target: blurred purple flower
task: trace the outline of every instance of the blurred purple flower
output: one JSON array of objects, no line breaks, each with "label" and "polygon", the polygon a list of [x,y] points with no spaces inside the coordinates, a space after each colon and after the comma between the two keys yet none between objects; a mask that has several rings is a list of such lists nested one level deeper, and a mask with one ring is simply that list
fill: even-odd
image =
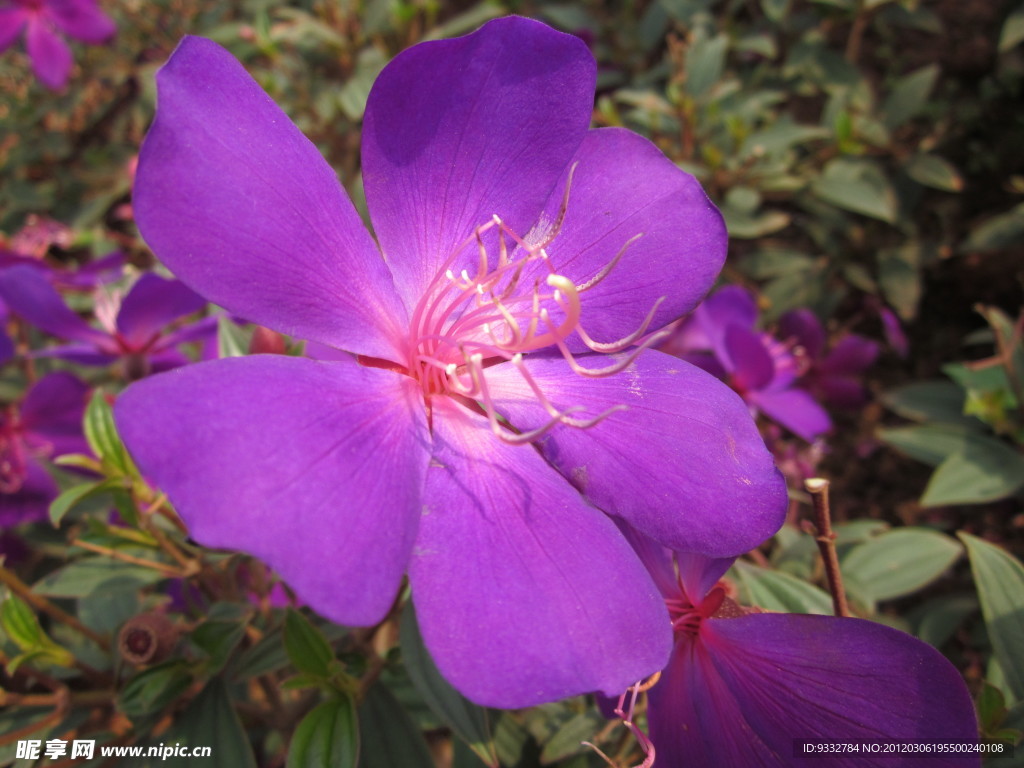
[{"label": "blurred purple flower", "polygon": [[843,408],[858,408],[868,400],[868,393],[861,380],[864,371],[874,363],[880,351],[878,343],[856,334],[846,334],[826,352],[826,334],[823,326],[814,313],[807,309],[800,309],[785,314],[779,319],[778,334],[788,344],[795,345],[794,352],[801,358],[800,382],[828,404]]},{"label": "blurred purple flower", "polygon": [[94,0],[0,0],[0,53],[11,46],[25,29],[26,48],[37,78],[50,90],[62,90],[66,84],[72,65],[72,53],[60,33],[88,44],[103,44],[117,32],[115,23],[100,10]]},{"label": "blurred purple flower", "polygon": [[57,372],[43,377],[28,391],[20,404],[10,405],[0,412],[0,527],[7,528],[26,521],[46,518],[49,504],[58,494],[58,487],[40,461],[71,453],[88,453],[88,447],[82,433],[82,424],[87,392],[87,386],[69,373]]},{"label": "blurred purple flower", "polygon": [[[671,659],[648,695],[649,737],[655,748],[657,767],[717,768],[721,766],[787,767],[809,764],[807,756],[794,757],[795,740],[841,742],[865,740],[951,741],[974,744],[978,736],[973,704],[963,679],[952,665],[931,646],[897,630],[867,620],[813,615],[764,613],[738,607],[717,583],[734,559],[715,559],[695,554],[671,553],[634,532],[629,536],[664,597],[676,639]],[[977,756],[887,756],[886,766],[979,766]],[[848,756],[830,755],[827,763],[842,768],[865,766],[863,753]]]},{"label": "blurred purple flower", "polygon": [[185,39],[158,76],[159,110],[141,153],[133,200],[139,228],[151,248],[182,280],[228,311],[275,330],[353,353],[339,362],[267,354],[214,361],[134,384],[114,408],[120,431],[142,470],[164,489],[200,543],[249,551],[269,563],[308,605],[342,624],[371,625],[385,617],[408,568],[423,635],[442,672],[469,697],[488,706],[520,707],[595,689],[616,690],[664,664],[671,644],[660,599],[644,568],[604,511],[621,516],[661,540],[725,556],[743,551],[781,524],[786,490],[740,399],[711,377],[658,352],[626,353],[637,340],[692,308],[709,287],[725,256],[723,220],[698,185],[643,138],[619,129],[589,130],[596,64],[583,42],[528,19],[506,17],[462,38],[423,43],[399,55],[382,72],[368,97],[362,143],[363,183],[380,251],[322,156],[224,49],[198,37]]},{"label": "blurred purple flower", "polygon": [[740,286],[725,286],[706,299],[676,330],[662,346],[662,350],[698,366],[725,381],[744,398],[753,413],[761,412],[802,438],[811,441],[831,428],[831,418],[807,391],[796,385],[799,365],[789,346],[768,334],[755,329],[758,314],[755,297]]},{"label": "blurred purple flower", "polygon": [[0,296],[10,310],[50,335],[75,343],[38,350],[34,355],[55,357],[84,365],[105,366],[121,360],[126,377],[133,380],[154,372],[165,371],[191,362],[177,348],[180,344],[201,340],[216,333],[216,318],[205,318],[167,331],[169,325],[204,308],[207,302],[179,281],[166,279],[149,272],[140,277],[120,302],[113,298],[97,301],[96,314],[103,330],[93,328],[68,307],[44,275],[34,268],[22,265],[0,272]]}]

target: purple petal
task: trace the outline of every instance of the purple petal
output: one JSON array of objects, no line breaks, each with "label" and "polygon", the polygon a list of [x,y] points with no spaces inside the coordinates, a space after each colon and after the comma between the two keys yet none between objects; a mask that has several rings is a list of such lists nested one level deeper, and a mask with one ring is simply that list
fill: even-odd
[{"label": "purple petal", "polygon": [[[787,504],[785,485],[750,416],[747,406],[733,391],[708,374],[660,352],[647,351],[621,374],[594,379],[574,375],[562,358],[527,357],[524,364],[537,386],[560,412],[578,405],[584,410],[572,416],[583,419],[624,403],[629,410],[613,414],[591,429],[558,427],[537,444],[547,459],[598,507],[623,519],[664,546],[722,557],[741,554],[772,535],[782,523]],[[487,385],[500,408],[520,430],[542,426],[551,420],[527,382],[510,363],[487,369]],[[580,364],[594,368],[614,361],[608,356],[579,356]]]},{"label": "purple petal", "polygon": [[155,374],[165,372],[192,363],[191,359],[184,354],[174,349],[166,349],[147,356],[149,367],[149,374]]},{"label": "purple petal", "polygon": [[[794,757],[794,739],[845,742],[859,739],[976,742],[975,712],[965,685],[954,667],[933,648],[905,634],[870,621],[817,616],[759,614],[740,618],[705,620],[696,639],[680,638],[669,666],[649,694],[648,720],[658,759],[666,765],[779,767],[809,764],[815,761]],[[926,758],[889,754],[883,763],[901,768],[935,766],[978,766],[977,757],[930,755]],[[826,762],[839,768],[859,768],[866,764],[863,754],[846,756],[832,755]]]},{"label": "purple petal", "polygon": [[10,7],[0,8],[0,52],[5,51],[9,47],[18,39],[27,20],[27,16],[24,10],[18,6]]},{"label": "purple petal", "polygon": [[59,338],[83,342],[98,346],[108,346],[112,341],[107,335],[87,325],[84,320],[71,310],[39,270],[24,265],[3,271],[0,275],[0,296],[12,311],[45,332]]},{"label": "purple petal", "polygon": [[686,595],[694,605],[698,604],[704,597],[726,573],[735,561],[735,558],[711,558],[694,552],[676,552],[675,556],[680,582]]},{"label": "purple petal", "polygon": [[49,504],[58,496],[58,487],[47,471],[36,461],[29,456],[25,465],[25,478],[20,488],[12,493],[0,492],[0,528],[9,528],[25,522],[47,519]]},{"label": "purple petal", "polygon": [[208,302],[179,281],[166,279],[152,273],[145,273],[133,286],[124,298],[116,319],[117,328],[129,346],[137,349],[153,341],[168,324],[180,318],[197,312],[205,307]]},{"label": "purple petal", "polygon": [[218,329],[219,315],[213,315],[182,326],[176,330],[159,339],[155,346],[156,349],[164,349],[182,344],[198,341],[206,343],[209,339],[216,340]]},{"label": "purple petal", "polygon": [[823,399],[831,406],[848,409],[855,409],[863,406],[869,397],[868,391],[862,383],[853,379],[840,376],[823,375],[815,377],[814,382]]},{"label": "purple petal", "polygon": [[291,335],[313,339],[367,355],[398,359],[406,318],[385,264],[331,169],[317,151],[227,51],[209,40],[187,36],[158,75],[158,115],[143,145],[134,188],[134,209],[141,233],[157,255],[183,281],[206,298],[247,319]]},{"label": "purple petal", "polygon": [[786,313],[780,318],[778,328],[778,337],[786,341],[792,339],[803,348],[811,360],[818,360],[823,354],[826,339],[824,328],[815,314],[810,309],[798,309]]},{"label": "purple petal", "polygon": [[103,367],[110,365],[121,359],[120,354],[115,354],[99,351],[94,346],[78,344],[52,346],[30,352],[29,357],[36,358],[56,358],[81,365]]},{"label": "purple petal", "polygon": [[732,325],[737,325],[751,330],[755,325],[758,315],[757,304],[754,295],[746,289],[735,285],[728,285],[721,288],[705,300],[695,311],[695,316],[705,328],[713,343],[724,334],[725,329]]},{"label": "purple petal", "polygon": [[[533,226],[545,202],[586,133],[593,105],[595,62],[583,41],[526,18],[509,17],[489,22],[473,34],[460,38],[422,43],[401,53],[380,73],[369,96],[364,120],[362,151],[365,192],[374,228],[399,290],[411,309],[454,250],[496,214],[521,237]],[[471,248],[463,261],[452,265],[455,272],[478,259],[476,248]]]},{"label": "purple petal", "polygon": [[83,419],[89,387],[73,375],[65,372],[54,372],[40,379],[28,392],[20,409],[22,427],[26,435],[26,442],[35,449],[44,449],[47,456],[57,456],[69,453],[85,453],[89,450],[83,434]]},{"label": "purple petal", "polygon": [[116,24],[99,9],[93,0],[47,0],[46,13],[56,27],[72,38],[91,44],[100,44],[111,38],[116,32]]},{"label": "purple petal", "polygon": [[[15,347],[13,342],[5,330],[0,326],[0,366],[12,359],[15,353]],[[0,312],[0,323],[4,323],[4,315]]]},{"label": "purple petal", "polygon": [[879,312],[887,341],[894,351],[902,358],[906,358],[909,353],[909,342],[900,322],[900,321],[894,312],[886,307],[880,307]]},{"label": "purple petal", "polygon": [[861,374],[874,363],[880,352],[880,347],[876,342],[855,334],[850,334],[839,340],[818,367],[818,372],[836,375],[855,376]]},{"label": "purple petal", "polygon": [[124,253],[114,252],[104,257],[83,265],[74,271],[62,270],[51,272],[51,278],[57,287],[84,290],[88,290],[102,284],[115,281],[121,278],[126,257]]},{"label": "purple petal", "polygon": [[71,51],[65,41],[59,37],[48,21],[37,14],[29,18],[26,39],[26,47],[31,60],[33,69],[38,79],[49,89],[59,91],[65,87],[73,62]]},{"label": "purple petal", "polygon": [[428,458],[424,411],[412,394],[411,380],[382,370],[341,363],[323,363],[285,356],[263,355],[201,363],[137,382],[124,391],[114,408],[120,433],[143,473],[166,492],[197,541],[207,546],[240,549],[259,557],[280,573],[306,603],[336,622],[354,625],[373,625],[388,612],[402,577],[416,533],[424,471]]},{"label": "purple petal", "polygon": [[809,442],[831,429],[832,424],[829,415],[808,392],[798,388],[791,388],[786,390],[750,392],[747,398],[771,419]]},{"label": "purple petal", "polygon": [[742,393],[765,388],[771,381],[775,371],[774,362],[759,333],[739,325],[730,325],[725,330],[723,338],[723,347],[725,354],[723,362],[731,374],[731,383]]},{"label": "purple petal", "polygon": [[[624,254],[606,278],[582,295],[581,325],[594,341],[613,342],[636,331],[659,299],[661,303],[649,328],[653,331],[694,308],[712,286],[725,259],[728,238],[722,217],[696,180],[673,164],[650,141],[621,128],[590,130],[572,161],[573,173],[564,223],[546,250],[551,260],[533,263],[540,271],[524,274],[523,282],[545,278],[550,268],[581,286],[596,278],[625,247]],[[558,218],[569,168],[545,206],[544,221],[555,222]],[[573,338],[577,350],[586,349],[581,340]]]},{"label": "purple petal", "polygon": [[440,670],[454,686],[479,704],[507,708],[529,706],[595,690],[614,695],[665,665],[671,644],[668,618],[660,596],[638,559],[610,519],[589,505],[528,446],[510,446],[493,437],[484,419],[443,398],[433,408],[434,459],[428,471],[423,514],[409,575],[423,636]]}]

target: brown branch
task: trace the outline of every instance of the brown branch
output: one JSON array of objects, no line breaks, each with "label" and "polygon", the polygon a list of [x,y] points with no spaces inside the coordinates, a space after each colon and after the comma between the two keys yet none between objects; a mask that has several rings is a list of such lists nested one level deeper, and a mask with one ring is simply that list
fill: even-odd
[{"label": "brown branch", "polygon": [[811,496],[814,510],[816,531],[815,539],[821,554],[829,587],[833,599],[834,615],[842,617],[851,616],[843,585],[835,543],[836,535],[831,529],[829,499],[829,481],[822,478],[810,478],[805,481],[805,489]]}]

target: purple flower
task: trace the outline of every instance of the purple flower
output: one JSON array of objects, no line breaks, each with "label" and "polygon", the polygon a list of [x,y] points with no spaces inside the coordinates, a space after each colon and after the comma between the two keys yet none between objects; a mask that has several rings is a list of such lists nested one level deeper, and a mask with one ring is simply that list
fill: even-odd
[{"label": "purple flower", "polygon": [[82,422],[87,392],[87,386],[69,373],[57,372],[43,377],[28,391],[20,405],[10,405],[0,412],[0,527],[7,528],[29,520],[46,519],[49,504],[58,494],[57,486],[40,461],[71,453],[88,453],[88,447],[82,433]]},{"label": "purple flower", "polygon": [[133,200],[140,231],[156,254],[186,283],[226,310],[274,330],[353,353],[337,362],[263,354],[209,362],[137,383],[125,391],[114,409],[121,433],[143,472],[162,486],[200,543],[249,551],[276,569],[304,602],[342,625],[371,625],[386,616],[407,569],[423,634],[442,672],[466,695],[488,706],[519,707],[590,690],[616,691],[665,663],[671,641],[656,588],[606,512],[625,518],[660,540],[721,556],[742,552],[777,528],[785,511],[785,488],[741,401],[718,381],[670,356],[628,348],[699,302],[725,259],[725,231],[720,216],[698,185],[645,140],[625,130],[588,130],[594,93],[595,62],[583,42],[528,19],[506,17],[464,38],[424,43],[401,54],[381,73],[368,99],[362,142],[363,179],[379,250],[324,159],[228,53],[209,41],[187,37],[158,76],[159,110],[142,149]]},{"label": "purple flower", "polygon": [[705,300],[660,348],[696,365],[724,380],[744,398],[753,413],[761,412],[802,438],[811,441],[831,428],[831,418],[807,391],[795,385],[800,365],[788,345],[755,328],[758,313],[754,296],[740,286],[725,286]]},{"label": "purple flower", "polygon": [[[656,750],[656,765],[666,768],[717,768],[721,766],[799,766],[815,762],[794,755],[794,740],[854,741],[859,739],[975,742],[978,736],[972,700],[958,671],[934,648],[904,633],[868,620],[811,615],[753,613],[736,605],[716,583],[734,561],[678,552],[674,556],[648,539],[630,536],[664,596],[676,639],[671,659],[648,695],[649,738]],[[928,758],[887,756],[886,766],[977,766],[977,756],[953,755],[944,758],[932,755]],[[863,753],[846,757],[832,756],[826,763],[842,768],[865,766]]]},{"label": "purple flower", "polygon": [[119,361],[124,365],[126,378],[133,379],[155,372],[165,371],[188,363],[189,359],[175,347],[181,344],[202,339],[216,332],[215,318],[207,318],[167,331],[168,325],[204,308],[207,302],[179,281],[166,279],[149,272],[140,277],[120,302],[115,299],[97,302],[96,313],[103,330],[93,328],[67,306],[43,274],[30,266],[16,266],[0,273],[0,297],[12,311],[47,333],[75,343],[37,351],[36,355],[56,357],[80,364],[104,366]]},{"label": "purple flower", "polygon": [[99,9],[93,0],[0,0],[0,53],[15,43],[24,28],[27,50],[36,76],[50,90],[62,90],[66,84],[72,64],[71,50],[61,37],[60,33],[88,44],[102,44],[116,33],[115,23]]},{"label": "purple flower", "polygon": [[826,352],[826,337],[825,330],[815,314],[806,308],[785,313],[779,320],[778,333],[785,341],[799,346],[793,351],[799,351],[803,370],[799,380],[825,402],[841,408],[857,408],[866,402],[868,394],[860,378],[864,371],[874,363],[880,351],[877,343],[856,334],[847,334]]}]

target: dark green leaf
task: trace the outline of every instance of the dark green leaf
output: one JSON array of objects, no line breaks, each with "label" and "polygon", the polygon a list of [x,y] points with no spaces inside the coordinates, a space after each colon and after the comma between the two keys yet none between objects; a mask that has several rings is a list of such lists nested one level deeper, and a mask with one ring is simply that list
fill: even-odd
[{"label": "dark green leaf", "polygon": [[999,43],[999,52],[1005,53],[1022,42],[1024,42],[1024,5],[1019,6],[1007,16],[1001,31]]},{"label": "dark green leaf", "polygon": [[685,62],[685,70],[686,76],[685,87],[688,93],[699,98],[708,92],[714,84],[720,80],[724,69],[725,59],[730,40],[726,34],[720,34],[712,38],[697,36],[687,51]]},{"label": "dark green leaf", "polygon": [[360,755],[359,768],[434,768],[434,764],[423,738],[406,712],[383,685],[377,684],[370,688],[359,710]]},{"label": "dark green leaf", "polygon": [[924,422],[935,421],[976,426],[979,430],[982,425],[977,419],[963,416],[964,391],[952,382],[941,380],[933,380],[912,383],[884,393],[881,398],[884,404],[899,415],[912,420]]},{"label": "dark green leaf", "polygon": [[297,727],[288,750],[287,768],[356,768],[360,749],[358,724],[354,704],[348,696],[342,696],[321,704],[307,714]]},{"label": "dark green leaf", "polygon": [[498,762],[492,739],[488,712],[466,699],[445,680],[430,657],[421,637],[413,605],[409,603],[404,609],[400,629],[400,639],[403,657],[409,676],[425,702],[435,714],[474,750],[487,765],[497,766]]},{"label": "dark green leaf", "polygon": [[937,466],[949,456],[963,450],[968,440],[976,436],[989,440],[995,440],[979,433],[975,426],[964,424],[926,424],[922,425],[878,430],[877,434],[879,439],[900,450],[918,461]]},{"label": "dark green leaf", "polygon": [[33,586],[33,590],[42,595],[62,597],[84,597],[104,585],[109,587],[114,581],[120,586],[134,584],[140,586],[151,584],[166,578],[165,574],[159,571],[141,566],[115,561],[105,557],[86,557],[56,570],[37,582]]},{"label": "dark green leaf", "polygon": [[102,391],[97,389],[93,394],[85,412],[84,425],[85,436],[92,450],[101,461],[122,475],[138,478],[139,474],[128,454],[116,430],[111,407]]},{"label": "dark green leaf", "polygon": [[813,183],[812,190],[821,199],[841,208],[893,224],[897,217],[897,199],[891,184],[881,169],[873,163],[845,158],[835,158],[827,163],[822,173]]},{"label": "dark green leaf", "polygon": [[740,585],[746,590],[750,603],[771,611],[831,615],[833,611],[832,599],[827,593],[817,587],[781,571],[774,571],[738,561],[734,567],[739,579]]},{"label": "dark green leaf", "polygon": [[963,179],[954,166],[944,159],[935,155],[919,153],[912,156],[904,163],[904,170],[909,176],[920,184],[940,190],[952,192],[959,192],[963,190],[964,184]]},{"label": "dark green leaf", "polygon": [[193,678],[186,665],[183,661],[175,659],[154,666],[138,673],[125,685],[118,698],[118,708],[129,717],[140,717],[158,712],[175,700],[191,685]]},{"label": "dark green leaf", "polygon": [[208,674],[216,674],[224,667],[234,650],[245,635],[246,624],[241,621],[212,621],[208,620],[195,629],[190,636],[190,640],[209,657],[206,670]]},{"label": "dark green leaf", "polygon": [[80,484],[73,486],[62,493],[50,504],[49,511],[50,522],[55,526],[59,525],[66,513],[83,500],[91,496],[121,486],[120,482],[116,480],[107,480]]},{"label": "dark green leaf", "polygon": [[978,538],[962,532],[958,535],[967,548],[973,574],[990,640],[1010,690],[1017,700],[1024,700],[1024,565],[1003,549]]},{"label": "dark green leaf", "polygon": [[598,734],[607,722],[597,713],[592,710],[575,715],[562,725],[543,746],[540,759],[541,765],[549,765],[589,749],[580,742],[586,741],[593,742]]},{"label": "dark green leaf", "polygon": [[300,613],[293,609],[288,609],[285,620],[284,643],[290,660],[298,671],[312,677],[327,678],[331,675],[330,665],[335,656],[332,648],[322,632]]},{"label": "dark green leaf", "polygon": [[926,104],[939,75],[939,67],[935,64],[931,64],[915,71],[899,79],[887,97],[882,108],[886,126],[890,129],[895,129],[917,114]]}]

